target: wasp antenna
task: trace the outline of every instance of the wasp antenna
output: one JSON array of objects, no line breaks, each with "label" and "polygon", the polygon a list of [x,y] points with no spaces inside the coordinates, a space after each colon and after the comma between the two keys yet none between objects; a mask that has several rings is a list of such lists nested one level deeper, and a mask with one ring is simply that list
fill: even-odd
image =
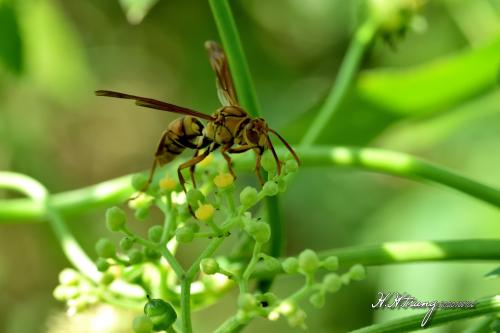
[{"label": "wasp antenna", "polygon": [[102,96],[118,98],[127,99],[133,99],[140,98],[140,97],[123,93],[118,92],[114,91],[106,90],[99,90],[95,91],[95,93],[96,96]]},{"label": "wasp antenna", "polygon": [[270,139],[268,135],[266,135],[267,140],[269,145],[269,147],[276,162],[277,166],[277,174],[280,175],[281,173],[281,163],[278,157],[271,140]]},{"label": "wasp antenna", "polygon": [[279,133],[274,130],[270,128],[268,128],[269,131],[278,137],[287,148],[293,156],[297,163],[300,165],[300,160],[298,156],[291,146],[290,145]]}]

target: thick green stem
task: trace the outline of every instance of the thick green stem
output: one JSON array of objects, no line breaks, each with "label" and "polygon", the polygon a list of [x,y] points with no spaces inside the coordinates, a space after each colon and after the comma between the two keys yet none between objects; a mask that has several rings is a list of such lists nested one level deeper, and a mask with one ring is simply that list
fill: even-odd
[{"label": "thick green stem", "polygon": [[[466,260],[485,261],[496,261],[500,260],[500,239],[471,239],[467,240],[429,241],[393,242],[388,242],[374,245],[356,246],[319,252],[320,259],[324,259],[329,256],[338,256],[340,267],[349,267],[355,264],[360,264],[368,266],[421,262],[446,261],[462,261]],[[270,271],[266,269],[261,265],[257,265],[252,277],[259,278],[284,273],[280,270]]]},{"label": "thick green stem", "polygon": [[[462,319],[466,319],[500,312],[500,295],[486,298],[477,301],[475,309],[438,309],[433,315],[430,321],[431,327]],[[408,332],[421,329],[422,320],[426,313],[422,313],[392,320],[386,322],[365,327],[351,332],[352,333],[393,333]]]},{"label": "thick green stem", "polygon": [[[227,56],[236,91],[241,104],[252,116],[256,117],[261,114],[257,96],[243,48],[240,39],[234,18],[229,5],[228,0],[209,0],[210,5],[219,34],[221,38],[224,49]],[[269,222],[271,228],[272,238],[270,241],[271,255],[276,256],[281,256],[284,242],[284,236],[282,231],[284,227],[279,202],[277,197],[267,197],[266,200]],[[259,287],[264,292],[268,290],[272,283],[272,279],[259,283]]]},{"label": "thick green stem", "polygon": [[[425,161],[407,154],[382,149],[370,148],[316,146],[297,150],[302,162],[302,167],[337,167],[354,168],[397,176],[426,183],[436,183],[459,191],[500,208],[500,190],[478,182],[449,170]],[[54,208],[69,215],[91,211],[99,207],[109,206],[121,202],[134,191],[130,184],[130,176],[126,176],[81,189],[55,194],[51,198],[51,202]],[[45,210],[40,202],[27,199],[12,199],[8,200],[0,200],[0,223],[40,222],[46,217]],[[234,158],[235,169],[244,170],[252,170],[254,165],[253,156],[243,154]],[[278,149],[278,153],[282,155],[286,154],[286,149]]]},{"label": "thick green stem", "polygon": [[324,104],[318,112],[317,115],[309,127],[300,144],[301,147],[310,146],[315,142],[323,131],[329,124],[332,117],[339,109],[348,91],[352,84],[357,73],[366,50],[370,44],[374,36],[377,29],[376,23],[369,18],[365,23],[358,28],[343,60],[337,77]]},{"label": "thick green stem", "polygon": [[237,29],[229,4],[227,0],[209,0],[210,5],[212,12],[225,52],[227,55],[231,73],[240,103],[252,116],[256,117],[260,115],[260,109],[257,97],[250,73],[250,72]]},{"label": "thick green stem", "polygon": [[185,276],[181,283],[181,310],[182,332],[185,333],[192,333],[191,314],[191,286],[192,280]]}]

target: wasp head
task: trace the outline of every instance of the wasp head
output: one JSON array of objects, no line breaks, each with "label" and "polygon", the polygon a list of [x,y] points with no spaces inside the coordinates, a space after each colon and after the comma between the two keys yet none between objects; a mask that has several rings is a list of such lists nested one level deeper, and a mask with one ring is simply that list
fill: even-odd
[{"label": "wasp head", "polygon": [[265,120],[261,118],[255,118],[250,121],[245,127],[244,132],[245,141],[249,144],[257,146],[263,149],[267,148],[269,144],[268,133],[268,128],[267,124]]}]

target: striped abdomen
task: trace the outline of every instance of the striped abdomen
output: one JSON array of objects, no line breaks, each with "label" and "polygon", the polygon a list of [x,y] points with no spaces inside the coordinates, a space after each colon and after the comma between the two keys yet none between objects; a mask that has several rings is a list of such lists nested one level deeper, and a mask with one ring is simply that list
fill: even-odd
[{"label": "striped abdomen", "polygon": [[176,119],[169,124],[166,130],[161,137],[156,155],[158,163],[161,165],[168,163],[173,160],[187,148],[197,149],[200,148],[203,140],[202,132],[204,127],[202,123],[197,119],[190,116],[180,118]]}]

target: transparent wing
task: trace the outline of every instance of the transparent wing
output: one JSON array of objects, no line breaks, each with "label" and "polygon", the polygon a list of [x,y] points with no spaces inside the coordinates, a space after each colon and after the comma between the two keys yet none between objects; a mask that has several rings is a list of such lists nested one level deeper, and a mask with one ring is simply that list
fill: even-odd
[{"label": "transparent wing", "polygon": [[239,105],[237,97],[226,56],[221,46],[216,41],[205,41],[205,47],[208,51],[210,63],[216,75],[216,81],[218,96],[220,101],[223,106],[237,106]]},{"label": "transparent wing", "polygon": [[211,121],[216,120],[212,116],[196,111],[165,102],[149,98],[142,97],[108,90],[98,90],[94,93],[98,96],[102,96],[118,98],[135,100],[137,105],[164,111],[180,114],[187,115]]}]

